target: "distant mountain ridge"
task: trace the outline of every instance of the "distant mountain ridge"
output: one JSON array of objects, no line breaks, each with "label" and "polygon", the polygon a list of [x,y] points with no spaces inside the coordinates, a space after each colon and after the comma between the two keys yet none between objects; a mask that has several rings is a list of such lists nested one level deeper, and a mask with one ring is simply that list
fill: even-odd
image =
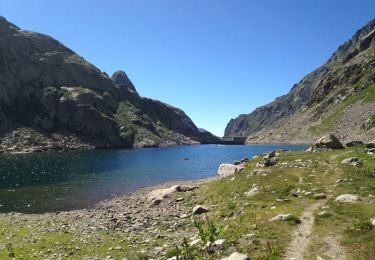
[{"label": "distant mountain ridge", "polygon": [[375,92],[375,18],[358,31],[357,31],[351,39],[338,48],[328,61],[302,79],[299,83],[294,85],[289,93],[264,106],[259,107],[249,114],[242,114],[228,123],[225,130],[225,136],[248,136],[247,143],[275,143],[279,142],[294,143],[303,143],[310,142],[320,135],[329,132],[335,133],[343,139],[360,139],[367,140],[374,136]]},{"label": "distant mountain ridge", "polygon": [[23,30],[0,16],[0,151],[23,151],[30,152],[34,151],[91,148],[163,146],[169,145],[198,143],[207,137],[202,137],[198,129],[189,117],[181,110],[158,101],[141,97],[124,71],[119,71],[113,74],[112,78],[54,39],[46,35]]}]

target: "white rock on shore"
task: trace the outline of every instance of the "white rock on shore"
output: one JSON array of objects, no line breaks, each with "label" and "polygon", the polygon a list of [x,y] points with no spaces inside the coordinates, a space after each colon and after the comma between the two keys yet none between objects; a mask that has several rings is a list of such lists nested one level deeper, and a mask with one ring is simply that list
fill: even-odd
[{"label": "white rock on shore", "polygon": [[221,177],[225,177],[230,176],[236,173],[243,171],[245,168],[245,164],[243,163],[237,165],[224,163],[225,164],[221,164],[218,169],[218,173],[217,174]]},{"label": "white rock on shore", "polygon": [[174,186],[167,188],[163,189],[159,189],[151,191],[148,195],[147,199],[152,205],[156,205],[160,203],[163,199],[174,193],[179,192],[182,190],[180,185],[174,185]]}]

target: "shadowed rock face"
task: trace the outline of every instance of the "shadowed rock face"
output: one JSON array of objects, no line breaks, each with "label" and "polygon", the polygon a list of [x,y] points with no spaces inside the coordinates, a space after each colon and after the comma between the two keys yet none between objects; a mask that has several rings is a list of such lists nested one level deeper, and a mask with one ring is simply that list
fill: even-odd
[{"label": "shadowed rock face", "polygon": [[[248,114],[243,114],[234,119],[231,119],[225,130],[225,136],[242,136],[257,135],[263,132],[271,132],[276,129],[291,122],[296,114],[308,112],[312,114],[311,118],[306,124],[317,121],[339,103],[352,95],[359,93],[367,87],[375,82],[375,74],[374,70],[375,62],[375,18],[361,29],[347,42],[338,48],[338,49],[327,62],[303,78],[299,83],[294,85],[290,92],[286,95],[280,97],[268,104],[258,108]],[[274,137],[265,137],[267,141]]]},{"label": "shadowed rock face", "polygon": [[[93,65],[51,37],[38,33],[23,30],[12,24],[0,16],[0,133],[1,139],[0,150],[6,150],[10,148],[14,151],[36,146],[42,149],[72,149],[92,147],[125,147],[142,146],[142,138],[148,139],[147,145],[155,146],[172,144],[189,143],[199,140],[199,131],[189,117],[181,110],[170,106],[161,102],[140,97],[134,86],[123,71],[118,71],[110,78]],[[136,111],[131,118],[121,114],[119,110],[122,104],[130,105]],[[152,132],[152,136],[140,136],[136,139],[137,132]],[[135,122],[145,122],[145,117],[148,123],[139,127]]]},{"label": "shadowed rock face", "polygon": [[119,70],[113,74],[111,78],[114,83],[120,87],[125,88],[137,94],[138,94],[133,84],[129,79],[127,75],[124,71]]}]

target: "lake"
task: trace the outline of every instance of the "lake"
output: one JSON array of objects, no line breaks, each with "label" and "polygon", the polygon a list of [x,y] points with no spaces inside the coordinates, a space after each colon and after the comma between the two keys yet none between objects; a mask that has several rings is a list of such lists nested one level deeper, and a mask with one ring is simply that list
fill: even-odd
[{"label": "lake", "polygon": [[256,154],[278,149],[299,150],[305,149],[307,145],[193,145],[162,148],[102,150],[55,152],[51,152],[28,154],[0,154],[0,212],[10,212],[37,213],[66,210],[77,209],[91,206],[103,200],[123,195],[141,187],[178,180],[198,179],[215,176],[219,165],[225,162],[231,162],[246,157],[250,158]]}]

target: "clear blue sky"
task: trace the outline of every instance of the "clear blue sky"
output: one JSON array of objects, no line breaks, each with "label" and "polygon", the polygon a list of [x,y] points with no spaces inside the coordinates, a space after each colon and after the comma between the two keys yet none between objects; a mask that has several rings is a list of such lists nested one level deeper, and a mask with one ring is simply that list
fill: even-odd
[{"label": "clear blue sky", "polygon": [[228,121],[240,114],[247,113],[285,93],[305,75],[320,65],[335,51],[338,46],[351,37],[354,32],[375,16],[375,0],[316,0],[312,1],[292,0],[255,1],[247,0],[45,0],[0,0],[0,14],[22,28],[40,32],[53,36],[104,71],[110,74],[119,69],[125,70],[141,95],[160,100],[183,109],[199,127],[205,128],[221,136]]}]

